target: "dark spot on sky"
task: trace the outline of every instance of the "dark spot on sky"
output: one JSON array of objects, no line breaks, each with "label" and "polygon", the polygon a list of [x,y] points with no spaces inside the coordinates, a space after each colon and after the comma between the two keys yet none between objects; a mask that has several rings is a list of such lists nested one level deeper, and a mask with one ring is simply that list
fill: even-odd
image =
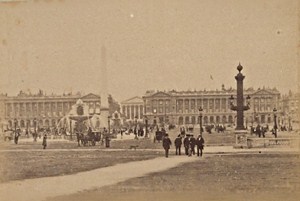
[{"label": "dark spot on sky", "polygon": [[19,19],[17,19],[16,22],[17,25],[20,25],[21,24],[21,20]]},{"label": "dark spot on sky", "polygon": [[7,45],[7,41],[4,39],[3,38],[2,43],[5,47]]},{"label": "dark spot on sky", "polygon": [[278,35],[281,34],[281,31],[278,30],[277,33]]}]

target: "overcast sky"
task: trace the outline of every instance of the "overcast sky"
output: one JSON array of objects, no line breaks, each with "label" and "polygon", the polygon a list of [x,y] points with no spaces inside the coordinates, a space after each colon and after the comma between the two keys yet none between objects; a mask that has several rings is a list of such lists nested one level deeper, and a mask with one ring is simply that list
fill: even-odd
[{"label": "overcast sky", "polygon": [[237,0],[184,0],[180,1],[172,0],[142,1],[84,0],[39,0],[20,3],[0,3],[0,92],[15,95],[21,90],[27,91],[29,88],[33,94],[41,89],[49,94],[53,92],[59,94],[80,91],[98,93],[102,90],[102,76],[101,46],[106,47],[108,92],[119,101],[138,95],[142,96],[149,89],[167,90],[171,89],[184,90],[220,89],[223,83],[227,87],[236,87],[235,76],[237,72],[236,67],[240,61],[244,68],[243,72],[246,76],[244,87],[276,87],[285,94],[289,89],[297,90],[299,62],[297,55],[297,44],[299,44],[299,24],[297,0],[253,0],[249,1]]}]

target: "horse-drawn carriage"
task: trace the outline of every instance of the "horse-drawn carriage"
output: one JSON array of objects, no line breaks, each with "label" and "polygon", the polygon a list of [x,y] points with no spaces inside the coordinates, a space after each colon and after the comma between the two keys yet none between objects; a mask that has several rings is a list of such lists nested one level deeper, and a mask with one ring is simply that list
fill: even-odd
[{"label": "horse-drawn carriage", "polygon": [[95,146],[96,144],[96,142],[100,142],[102,138],[103,141],[103,136],[101,139],[101,132],[99,131],[92,131],[92,130],[90,127],[87,131],[81,130],[76,130],[75,128],[75,132],[77,137],[78,146],[82,145],[85,146]]}]

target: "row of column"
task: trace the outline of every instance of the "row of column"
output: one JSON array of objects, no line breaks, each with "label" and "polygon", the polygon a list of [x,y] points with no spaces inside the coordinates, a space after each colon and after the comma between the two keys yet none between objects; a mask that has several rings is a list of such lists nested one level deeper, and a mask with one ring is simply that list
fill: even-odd
[{"label": "row of column", "polygon": [[[234,123],[235,120],[233,115],[229,115],[217,116],[213,115],[215,116],[203,116],[202,120],[203,124],[219,124]],[[179,116],[177,120],[178,120],[177,123],[180,124],[199,124],[199,116]]]},{"label": "row of column", "polygon": [[[56,126],[58,124],[59,120],[60,119],[38,119],[37,117],[36,122],[36,126],[38,127],[49,126]],[[22,128],[27,127],[27,123],[29,128],[34,126],[34,119],[17,119],[17,127],[21,127]],[[15,120],[13,119],[9,120],[8,119],[9,127],[14,128],[15,124]]]},{"label": "row of column", "polygon": [[[73,102],[25,102],[19,103],[6,103],[5,106],[5,116],[8,117],[33,116],[37,116],[42,114],[43,113],[48,116],[50,111],[51,115],[49,116],[53,116],[56,112],[56,116],[60,116],[64,114],[63,113],[68,111],[70,110],[72,105],[76,103]],[[59,104],[61,105],[61,109],[59,111],[58,108]],[[53,107],[53,103],[54,103],[55,107]],[[23,107],[23,110],[20,109]],[[47,106],[47,111],[46,109]]]},{"label": "row of column", "polygon": [[[236,117],[232,115],[214,116],[216,115],[211,116],[207,115],[209,116],[203,116],[203,123],[234,123],[236,119]],[[274,121],[274,117],[262,115],[258,115],[255,120],[255,118],[251,116],[245,116],[244,119],[245,117],[244,123],[248,123],[249,125],[253,123],[266,124],[272,124]],[[194,124],[199,123],[199,116],[179,116],[178,119],[178,125],[181,122],[185,124],[189,124],[194,123]]]},{"label": "row of column", "polygon": [[143,117],[144,112],[144,108],[143,104],[140,104],[136,105],[124,105],[122,106],[123,114],[128,118],[126,119],[134,120],[136,116],[140,121]]},{"label": "row of column", "polygon": [[[273,98],[267,97],[265,98],[253,98],[252,104],[253,108],[253,110],[258,111],[266,111],[271,112],[275,106],[276,109],[278,106],[274,100]],[[265,109],[260,109],[263,107]]]},{"label": "row of column", "polygon": [[[215,99],[178,99],[176,101],[176,109],[177,113],[181,108],[183,110],[182,113],[186,113],[186,108],[188,111],[187,113],[197,113],[199,108],[201,107],[202,108],[204,112],[212,112],[216,111],[223,112],[227,111],[229,109],[229,105],[228,98],[219,98]],[[183,102],[182,103],[181,107],[179,109],[179,101]],[[192,110],[192,100],[194,101],[194,107]],[[188,101],[188,107],[186,107],[186,101]],[[204,100],[206,100],[206,104],[204,104]],[[218,101],[218,105],[217,103]],[[225,101],[225,105],[224,103]],[[212,108],[211,106],[212,104]]]}]

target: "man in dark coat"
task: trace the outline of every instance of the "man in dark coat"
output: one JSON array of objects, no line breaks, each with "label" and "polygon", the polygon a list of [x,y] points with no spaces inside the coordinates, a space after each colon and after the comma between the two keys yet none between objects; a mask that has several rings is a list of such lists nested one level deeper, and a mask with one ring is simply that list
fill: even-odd
[{"label": "man in dark coat", "polygon": [[182,139],[180,135],[180,133],[175,140],[174,142],[176,150],[176,155],[181,155],[181,151]]},{"label": "man in dark coat", "polygon": [[47,135],[46,132],[43,138],[43,142],[42,143],[43,149],[46,149],[47,145]]},{"label": "man in dark coat", "polygon": [[15,144],[18,144],[18,141],[21,131],[19,128],[15,130],[14,140]]},{"label": "man in dark coat", "polygon": [[185,155],[188,155],[190,145],[189,136],[190,135],[186,135],[183,142],[185,150]]},{"label": "man in dark coat", "polygon": [[169,150],[171,145],[171,141],[168,136],[168,134],[166,134],[163,140],[163,147],[165,150],[165,157],[168,157]]},{"label": "man in dark coat", "polygon": [[[202,157],[204,145],[204,137],[203,139],[202,135],[199,135],[196,140],[197,150],[197,156],[198,156]],[[200,150],[200,154],[199,152]]]},{"label": "man in dark coat", "polygon": [[256,128],[256,133],[260,139],[261,136],[261,128],[259,124],[258,124]]},{"label": "man in dark coat", "polygon": [[196,140],[193,135],[191,135],[190,140],[190,146],[191,150],[190,155],[195,155],[195,152]]}]

